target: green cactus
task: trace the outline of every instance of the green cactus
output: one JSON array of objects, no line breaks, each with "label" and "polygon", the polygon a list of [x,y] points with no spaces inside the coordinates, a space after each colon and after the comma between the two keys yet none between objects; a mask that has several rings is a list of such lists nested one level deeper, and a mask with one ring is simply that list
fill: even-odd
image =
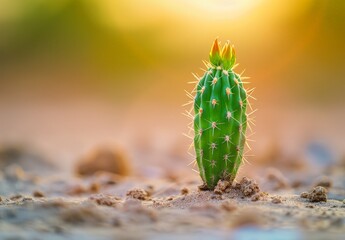
[{"label": "green cactus", "polygon": [[217,38],[211,48],[210,57],[210,63],[205,63],[208,68],[203,76],[198,79],[195,90],[196,94],[194,98],[194,145],[197,163],[201,177],[208,189],[213,189],[217,184],[220,179],[225,180],[233,181],[242,162],[244,152],[244,145],[246,141],[245,133],[247,126],[247,117],[246,110],[249,103],[247,98],[250,96],[244,88],[241,76],[233,71],[235,66],[236,58],[234,49],[227,41],[221,51]]}]

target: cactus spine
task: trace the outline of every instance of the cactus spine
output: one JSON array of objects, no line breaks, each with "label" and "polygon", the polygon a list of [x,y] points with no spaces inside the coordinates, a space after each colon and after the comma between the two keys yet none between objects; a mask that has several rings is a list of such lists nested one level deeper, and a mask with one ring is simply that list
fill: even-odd
[{"label": "cactus spine", "polygon": [[213,44],[209,58],[211,63],[205,63],[208,68],[203,77],[199,78],[196,87],[196,94],[194,100],[194,145],[199,172],[202,179],[209,189],[214,189],[219,179],[233,181],[235,178],[243,158],[243,150],[246,139],[245,134],[247,126],[247,116],[246,112],[247,104],[247,93],[243,86],[243,83],[239,74],[236,74],[233,70],[236,60],[234,48],[227,41],[221,51],[217,38]]}]

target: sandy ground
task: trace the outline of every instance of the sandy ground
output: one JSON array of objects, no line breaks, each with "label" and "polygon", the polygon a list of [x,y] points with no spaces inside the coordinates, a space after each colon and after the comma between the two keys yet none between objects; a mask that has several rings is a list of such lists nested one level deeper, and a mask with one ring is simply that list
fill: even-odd
[{"label": "sandy ground", "polygon": [[1,149],[0,154],[0,239],[7,239],[326,239],[342,239],[345,233],[345,167],[340,164],[327,167],[322,173],[314,174],[306,172],[302,174],[290,174],[288,179],[285,173],[292,170],[281,164],[280,169],[263,165],[255,167],[257,175],[252,179],[239,176],[236,183],[220,182],[215,191],[199,190],[201,180],[186,167],[186,172],[172,171],[164,177],[153,178],[133,176],[121,177],[122,171],[116,174],[99,171],[95,174],[82,177],[64,174],[55,166],[39,156],[19,149]]}]

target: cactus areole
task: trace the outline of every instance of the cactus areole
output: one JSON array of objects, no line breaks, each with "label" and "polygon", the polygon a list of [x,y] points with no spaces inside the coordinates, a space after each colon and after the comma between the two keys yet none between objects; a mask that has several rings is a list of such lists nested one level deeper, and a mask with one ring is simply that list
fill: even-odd
[{"label": "cactus areole", "polygon": [[206,64],[208,68],[204,75],[198,80],[196,88],[196,94],[194,100],[194,144],[197,162],[201,178],[207,186],[208,189],[213,189],[219,180],[224,180],[233,181],[235,178],[242,161],[244,145],[246,140],[245,135],[247,124],[247,117],[246,113],[247,103],[247,93],[243,86],[240,75],[235,73],[233,70],[236,60],[234,48],[227,41],[221,50],[217,39],[216,38],[211,49],[209,57],[210,63]]}]

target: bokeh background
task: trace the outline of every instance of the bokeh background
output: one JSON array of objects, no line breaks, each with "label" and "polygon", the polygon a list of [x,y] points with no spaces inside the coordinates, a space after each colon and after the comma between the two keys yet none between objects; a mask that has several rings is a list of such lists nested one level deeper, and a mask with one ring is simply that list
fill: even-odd
[{"label": "bokeh background", "polygon": [[181,134],[188,131],[187,125],[189,120],[181,114],[185,109],[181,106],[188,101],[184,91],[194,88],[186,82],[193,81],[192,72],[202,76],[202,60],[207,60],[210,47],[216,36],[223,42],[228,39],[235,45],[239,64],[238,72],[246,70],[244,75],[251,77],[250,87],[256,87],[255,96],[258,100],[252,104],[257,109],[251,155],[247,158],[253,165],[277,153],[293,157],[299,161],[317,160],[321,165],[328,161],[337,161],[344,154],[345,92],[345,1],[341,0],[191,0],[187,1],[133,0],[36,0],[24,1],[0,0],[0,144],[5,145],[27,145],[43,153],[67,170],[71,169],[77,159],[84,153],[95,147],[105,144],[116,144],[127,150],[136,169],[144,169],[150,177],[159,174],[160,170],[172,165],[187,169],[191,158],[187,153],[190,141]]}]

